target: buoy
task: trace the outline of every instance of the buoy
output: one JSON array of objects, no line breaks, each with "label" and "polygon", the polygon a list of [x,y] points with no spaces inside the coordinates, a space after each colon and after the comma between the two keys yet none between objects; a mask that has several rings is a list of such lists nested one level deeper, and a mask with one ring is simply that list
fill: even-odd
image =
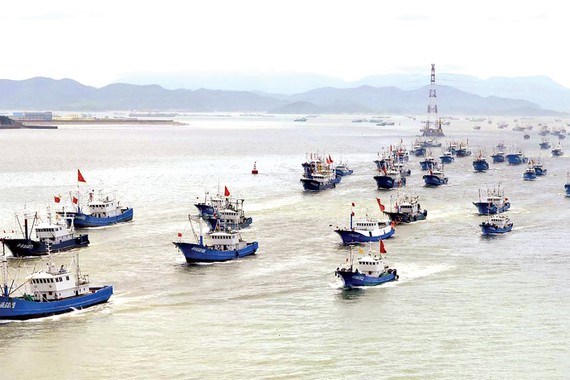
[{"label": "buoy", "polygon": [[254,162],[254,165],[252,170],[252,174],[257,175],[258,173],[258,171],[256,167],[256,162]]}]

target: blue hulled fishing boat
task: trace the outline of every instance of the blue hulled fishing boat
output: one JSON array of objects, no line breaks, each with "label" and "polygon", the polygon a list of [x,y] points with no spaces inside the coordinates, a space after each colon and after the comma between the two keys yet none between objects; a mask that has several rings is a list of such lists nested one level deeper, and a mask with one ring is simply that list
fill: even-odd
[{"label": "blue hulled fishing boat", "polygon": [[341,228],[337,227],[334,231],[341,237],[343,244],[347,245],[370,242],[378,242],[376,241],[387,239],[393,236],[395,232],[394,223],[391,223],[370,218],[367,214],[365,218],[354,219],[354,212],[351,211],[349,228]]},{"label": "blue hulled fishing boat", "polygon": [[427,216],[427,210],[421,210],[421,206],[418,201],[418,196],[413,196],[406,194],[399,194],[395,202],[391,202],[391,209],[387,212],[385,205],[382,204],[380,199],[376,198],[381,211],[385,213],[389,218],[389,219],[397,224],[404,223],[409,223],[421,220],[425,220]]},{"label": "blue hulled fishing boat", "polygon": [[472,151],[468,148],[468,141],[464,143],[462,142],[460,142],[455,152],[456,157],[465,157],[470,156],[472,155]]},{"label": "blue hulled fishing boat", "polygon": [[480,226],[484,235],[488,235],[501,234],[509,232],[512,230],[513,224],[507,216],[501,215],[496,215],[494,216],[490,216],[487,221],[481,223]]},{"label": "blue hulled fishing boat", "polygon": [[527,181],[531,181],[535,180],[537,176],[536,173],[535,169],[531,166],[530,166],[524,171],[523,176],[523,180]]},{"label": "blue hulled fishing boat", "polygon": [[550,151],[553,157],[558,157],[563,156],[564,152],[563,152],[561,144],[560,143]]},{"label": "blue hulled fishing boat", "polygon": [[[88,234],[75,234],[73,224],[73,216],[57,217],[60,219],[53,223],[51,213],[48,209],[47,222],[40,222],[37,213],[29,214],[24,214],[24,220],[23,227],[17,216],[17,218],[22,234],[22,238],[2,238],[3,245],[7,246],[14,257],[42,256],[48,254],[48,245],[52,252],[57,252],[77,248],[86,247],[89,243]],[[32,239],[33,231],[36,235],[36,240]]]},{"label": "blue hulled fishing boat", "polygon": [[551,145],[548,139],[547,138],[543,138],[541,142],[539,143],[540,149],[546,150],[551,148]]},{"label": "blue hulled fishing boat", "polygon": [[[354,265],[354,257],[351,246],[350,254],[345,263],[336,268],[335,275],[341,278],[346,288],[351,289],[356,287],[375,286],[388,282],[398,280],[397,270],[390,268],[388,264],[383,260],[382,255],[386,253],[384,246],[383,241],[380,241],[380,255],[373,255],[371,252],[359,258],[357,266]],[[358,250],[363,253],[362,249]]]},{"label": "blue hulled fishing boat", "polygon": [[528,162],[528,158],[524,155],[522,151],[518,151],[516,152],[512,152],[506,155],[506,158],[510,166],[511,165],[520,165],[520,164]]},{"label": "blue hulled fishing boat", "polygon": [[494,150],[494,152],[491,156],[493,163],[500,163],[505,162],[505,154],[503,150]]},{"label": "blue hulled fishing boat", "polygon": [[444,175],[443,171],[443,167],[439,168],[440,167],[436,167],[433,169],[428,171],[430,172],[422,177],[425,183],[425,186],[430,187],[436,187],[447,184],[448,182],[448,178]]},{"label": "blue hulled fishing boat", "polygon": [[[241,258],[255,254],[258,248],[258,242],[247,242],[242,239],[239,231],[227,229],[228,230],[216,230],[208,232],[204,235],[202,232],[202,223],[199,218],[200,232],[200,236],[195,236],[198,243],[191,243],[179,241],[172,243],[182,252],[188,264],[206,262],[219,262],[232,260]],[[181,237],[181,233],[177,236]]]},{"label": "blue hulled fishing boat", "polygon": [[402,177],[399,171],[395,170],[393,167],[388,170],[384,169],[380,171],[379,175],[374,176],[374,180],[376,181],[378,189],[387,189],[398,188],[402,187],[406,185],[406,178]]},{"label": "blue hulled fishing boat", "polygon": [[488,189],[485,191],[479,190],[479,198],[478,202],[472,202],[477,208],[479,215],[485,215],[501,213],[507,211],[510,207],[510,203],[505,195],[503,190],[499,186],[492,189]]},{"label": "blue hulled fishing boat", "polygon": [[432,169],[436,166],[437,162],[435,158],[431,155],[431,151],[430,153],[427,157],[423,160],[419,162],[422,171],[426,171]]},{"label": "blue hulled fishing boat", "polygon": [[303,176],[300,180],[305,191],[318,191],[335,188],[337,184],[341,182],[342,176],[337,175],[334,169],[330,168],[333,161],[330,156],[326,157],[324,160],[318,155],[311,154],[311,158],[302,164],[304,171]]},{"label": "blue hulled fishing boat", "polygon": [[70,270],[72,266],[68,268],[62,265],[59,269],[49,259],[46,270],[36,272],[27,277],[26,282],[16,285],[14,281],[8,281],[8,275],[6,255],[4,251],[2,259],[4,278],[0,298],[0,320],[23,320],[50,316],[69,312],[90,307],[99,304],[107,302],[113,293],[113,285],[107,285],[93,288],[90,284],[89,277],[82,275],[79,269],[78,257],[75,258],[75,274]]},{"label": "blue hulled fishing boat", "polygon": [[537,160],[531,160],[531,164],[533,169],[535,170],[536,176],[543,176],[547,174],[547,170],[548,169],[544,168],[542,161],[539,159],[535,159]]},{"label": "blue hulled fishing boat", "polygon": [[454,162],[455,159],[452,152],[450,151],[446,151],[439,157],[442,164],[449,164],[453,162]]},{"label": "blue hulled fishing boat", "polygon": [[335,168],[335,169],[337,176],[347,176],[353,174],[353,170],[349,168],[347,164],[340,162]]},{"label": "blue hulled fishing boat", "polygon": [[475,171],[478,172],[483,172],[489,169],[489,165],[486,159],[487,158],[482,155],[482,153],[478,153],[480,154],[473,160],[473,166]]},{"label": "blue hulled fishing boat", "polygon": [[421,144],[416,142],[412,147],[412,153],[417,157],[421,157],[425,156],[426,152],[426,148],[422,145]]}]

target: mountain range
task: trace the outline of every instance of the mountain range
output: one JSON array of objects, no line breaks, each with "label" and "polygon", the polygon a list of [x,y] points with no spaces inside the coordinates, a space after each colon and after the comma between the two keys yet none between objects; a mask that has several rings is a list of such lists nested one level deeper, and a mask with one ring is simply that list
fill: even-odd
[{"label": "mountain range", "polygon": [[[361,85],[349,88],[324,87],[290,95],[252,91],[236,91],[201,89],[194,90],[184,89],[166,89],[158,85],[140,85],[117,83],[100,88],[91,87],[70,79],[55,80],[48,78],[38,77],[20,81],[10,80],[0,80],[0,109],[11,110],[98,111],[131,110],[194,112],[257,112],[280,113],[379,113],[422,114],[426,112],[428,97],[428,86],[412,89],[403,89],[392,86],[379,86]],[[483,96],[466,92],[454,87],[438,85],[437,90],[439,111],[444,114],[512,115],[550,115],[558,113],[543,108],[538,104],[529,100],[492,96]],[[376,78],[378,84],[387,79]]]}]

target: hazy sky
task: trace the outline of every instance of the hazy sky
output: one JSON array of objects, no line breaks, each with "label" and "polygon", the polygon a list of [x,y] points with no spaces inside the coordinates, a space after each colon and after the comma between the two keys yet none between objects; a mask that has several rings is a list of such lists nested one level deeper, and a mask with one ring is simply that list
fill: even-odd
[{"label": "hazy sky", "polygon": [[221,0],[185,1],[25,0],[21,1],[3,1],[0,10],[0,32],[2,36],[2,62],[0,66],[0,78],[21,79],[37,76],[75,79],[87,85],[103,86],[128,73],[135,72],[225,71],[270,72],[312,72],[353,81],[367,75],[410,72],[426,74],[430,63],[436,63],[439,71],[474,75],[480,77],[503,76],[546,75],[570,88],[570,52],[568,45],[570,6],[564,1],[429,1],[423,0],[401,1]]}]

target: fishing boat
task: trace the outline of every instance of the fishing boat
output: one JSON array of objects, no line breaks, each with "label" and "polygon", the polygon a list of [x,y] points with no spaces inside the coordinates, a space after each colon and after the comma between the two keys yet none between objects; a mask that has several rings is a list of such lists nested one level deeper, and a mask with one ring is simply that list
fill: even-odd
[{"label": "fishing boat", "polygon": [[114,195],[104,195],[101,191],[96,199],[94,196],[94,191],[89,192],[89,201],[85,210],[77,202],[76,210],[69,211],[63,210],[56,213],[61,216],[72,216],[75,228],[98,227],[107,226],[130,221],[133,219],[133,208],[124,206],[116,199]]},{"label": "fishing boat", "polygon": [[528,162],[528,158],[525,156],[523,152],[519,150],[519,151],[512,152],[506,155],[506,158],[509,165],[520,165],[520,164]]},{"label": "fishing boat", "polygon": [[522,126],[517,125],[511,129],[514,131],[525,131],[526,129],[526,128]]},{"label": "fishing boat", "polygon": [[333,161],[330,156],[330,155],[324,159],[320,155],[311,154],[309,160],[302,164],[304,171],[302,178],[300,180],[305,191],[320,191],[336,187],[337,184],[341,182],[342,176],[337,175],[335,170],[331,168]]},{"label": "fishing boat", "polygon": [[473,130],[481,130],[482,126],[481,128],[481,125],[475,125],[474,127],[473,125]]},{"label": "fishing boat", "polygon": [[442,146],[442,143],[437,141],[438,140],[430,139],[425,139],[422,144],[425,148],[440,147]]},{"label": "fishing boat", "polygon": [[442,164],[449,164],[453,162],[454,162],[455,159],[453,154],[452,151],[446,151],[439,157]]},{"label": "fishing boat", "polygon": [[203,217],[208,217],[213,216],[217,209],[222,209],[226,208],[228,204],[233,203],[233,201],[230,197],[230,192],[225,185],[224,191],[224,195],[221,195],[219,189],[216,196],[211,196],[209,192],[205,191],[204,201],[193,205],[199,210],[199,215]]},{"label": "fishing boat", "polygon": [[377,201],[382,212],[384,212],[389,218],[389,219],[397,224],[404,223],[409,223],[427,219],[427,210],[421,210],[421,206],[418,201],[419,197],[406,194],[401,194],[396,199],[394,203],[390,202],[391,208],[388,212],[385,207],[377,197]]},{"label": "fishing boat", "polygon": [[335,169],[337,176],[347,176],[353,174],[353,170],[349,168],[347,164],[342,162],[335,167]]},{"label": "fishing boat", "polygon": [[539,143],[540,149],[546,150],[551,148],[551,145],[548,139],[547,138],[543,138],[541,142]]},{"label": "fishing boat", "polygon": [[[431,155],[431,151],[430,153],[427,157],[423,160],[419,162],[422,171],[426,171],[432,169],[436,166],[437,162],[435,158]],[[453,160],[453,156],[451,156],[452,158]]]},{"label": "fishing boat", "polygon": [[479,215],[486,215],[493,214],[502,213],[508,210],[511,205],[507,197],[505,197],[503,189],[499,185],[495,188],[490,188],[484,191],[479,188],[479,198],[478,202],[473,202],[478,211]]},{"label": "fishing boat", "polygon": [[512,230],[513,224],[507,216],[501,215],[488,216],[487,221],[481,223],[480,226],[484,235],[488,235],[501,234],[509,232]]},{"label": "fishing boat", "polygon": [[[22,238],[7,237],[2,239],[3,245],[7,246],[14,257],[43,256],[48,254],[48,246],[52,253],[77,248],[86,247],[89,243],[88,234],[76,234],[74,230],[73,216],[55,216],[55,222],[49,209],[46,222],[41,221],[37,213],[24,213],[23,218],[23,226],[17,214],[16,219],[22,234]],[[31,238],[34,232],[36,236],[35,240]]]},{"label": "fishing boat", "polygon": [[530,139],[530,135],[527,133],[523,135],[523,138],[526,140]]},{"label": "fishing boat", "polygon": [[[388,282],[398,280],[397,270],[389,267],[382,257],[386,252],[382,239],[380,242],[380,255],[374,255],[371,251],[357,260],[357,265],[354,265],[354,254],[351,246],[349,257],[344,264],[340,265],[335,271],[335,275],[341,278],[346,288],[351,289],[356,287],[375,286]],[[364,253],[362,249],[358,251]]]},{"label": "fishing boat", "polygon": [[425,183],[425,186],[430,187],[437,187],[441,185],[444,185],[448,183],[448,178],[444,175],[443,171],[443,167],[437,167],[430,169],[428,173],[422,177]]},{"label": "fishing boat", "polygon": [[354,219],[355,213],[351,210],[349,227],[340,228],[338,227],[334,230],[341,238],[344,245],[371,242],[387,239],[393,236],[395,232],[395,222],[391,223],[372,218],[367,215],[363,218]]},{"label": "fishing boat", "polygon": [[523,180],[528,181],[532,181],[536,179],[537,175],[535,169],[531,166],[530,166],[526,168],[523,174]]},{"label": "fishing boat", "polygon": [[216,208],[213,215],[205,215],[201,217],[208,223],[211,229],[215,229],[219,227],[223,228],[238,229],[248,228],[252,222],[252,217],[246,217],[243,209],[244,199],[242,198],[228,198],[224,206],[220,208]]},{"label": "fishing boat", "polygon": [[2,258],[3,280],[0,298],[0,320],[23,320],[50,316],[87,308],[95,305],[107,302],[113,293],[113,285],[91,286],[89,277],[81,273],[77,256],[72,264],[67,267],[63,265],[57,269],[49,257],[45,270],[34,272],[26,278],[25,282],[18,284],[14,281],[9,281],[6,254],[4,250]]},{"label": "fishing boat", "polygon": [[536,176],[543,176],[547,174],[547,169],[545,169],[543,164],[541,160],[539,159],[532,159],[531,162],[532,168],[535,170]]},{"label": "fishing boat", "polygon": [[500,163],[505,162],[505,155],[504,151],[498,150],[494,150],[494,152],[491,156],[493,163]]},{"label": "fishing boat", "polygon": [[480,152],[478,156],[473,160],[473,167],[476,172],[483,172],[489,169],[489,164],[487,161],[486,157],[483,156],[481,152]]},{"label": "fishing boat", "polygon": [[294,119],[294,122],[305,122],[309,119],[306,117],[301,117]]},{"label": "fishing boat", "polygon": [[505,123],[499,123],[497,127],[499,128],[497,129],[505,129],[507,128],[509,124]]},{"label": "fishing boat", "polygon": [[468,141],[466,142],[460,142],[457,148],[455,153],[456,157],[467,157],[472,155],[472,151],[468,148]]},{"label": "fishing boat", "polygon": [[412,153],[417,157],[421,157],[425,156],[426,152],[426,149],[421,142],[422,141],[416,141],[412,147]]},{"label": "fishing boat", "polygon": [[562,147],[560,143],[550,151],[553,157],[559,157],[563,155],[564,153],[562,149]]},{"label": "fishing boat", "polygon": [[387,169],[382,169],[378,175],[374,176],[374,180],[376,181],[378,189],[387,189],[398,188],[402,187],[406,185],[406,178],[401,175],[399,171],[392,167],[393,168]]},{"label": "fishing boat", "polygon": [[378,170],[388,169],[389,167],[393,166],[393,160],[392,155],[385,152],[381,152],[383,153],[378,153],[378,158],[373,162],[375,163]]},{"label": "fishing boat", "polygon": [[[230,229],[222,230],[214,230],[204,234],[202,228],[202,220],[198,217],[198,222],[200,227],[199,236],[195,235],[197,243],[181,242],[181,234],[178,234],[180,240],[172,243],[182,252],[188,264],[211,262],[222,262],[241,258],[255,254],[258,249],[258,242],[247,242],[243,240],[239,231]],[[192,226],[193,217],[189,215],[191,226]]]}]

